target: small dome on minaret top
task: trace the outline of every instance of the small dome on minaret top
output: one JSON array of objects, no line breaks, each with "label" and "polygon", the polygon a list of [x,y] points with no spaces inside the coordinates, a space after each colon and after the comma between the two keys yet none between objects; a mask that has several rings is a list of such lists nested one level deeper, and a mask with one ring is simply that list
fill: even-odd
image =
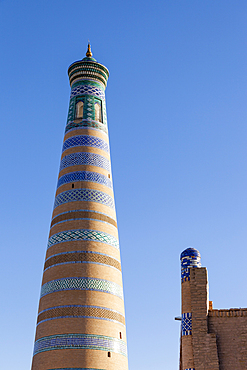
[{"label": "small dome on minaret top", "polygon": [[189,280],[190,280],[190,268],[200,268],[201,266],[201,256],[199,252],[199,251],[192,247],[189,247],[181,253],[180,259],[181,261],[181,276],[182,282]]},{"label": "small dome on minaret top", "polygon": [[181,254],[180,259],[184,258],[184,257],[188,256],[192,257],[192,256],[201,258],[201,256],[199,252],[199,251],[192,247],[188,247],[188,248],[184,250]]},{"label": "small dome on minaret top", "polygon": [[69,78],[71,87],[76,83],[83,80],[94,81],[98,83],[105,89],[107,84],[107,81],[109,76],[109,72],[107,68],[103,65],[97,62],[92,56],[91,46],[89,42],[87,50],[86,56],[81,60],[75,62],[70,65],[68,71]]}]

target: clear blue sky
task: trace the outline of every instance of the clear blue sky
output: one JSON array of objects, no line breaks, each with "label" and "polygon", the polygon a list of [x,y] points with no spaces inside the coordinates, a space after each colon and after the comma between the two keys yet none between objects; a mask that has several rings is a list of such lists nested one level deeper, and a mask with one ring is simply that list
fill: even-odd
[{"label": "clear blue sky", "polygon": [[130,370],[178,369],[180,323],[173,319],[180,314],[180,252],[191,245],[201,252],[203,265],[209,269],[210,296],[215,308],[247,307],[246,284],[247,235],[246,231],[247,209],[247,175],[246,164],[247,146],[246,109],[247,87],[247,0],[210,0],[94,1],[70,0],[34,1],[0,0],[0,76],[1,154],[2,161],[1,200],[1,305],[0,368],[6,370],[25,370],[30,369],[42,272],[56,185],[70,90],[67,75],[68,65],[85,56],[87,40],[91,41],[94,57],[109,68],[110,76],[106,94],[115,192],[120,238],[123,270]]}]

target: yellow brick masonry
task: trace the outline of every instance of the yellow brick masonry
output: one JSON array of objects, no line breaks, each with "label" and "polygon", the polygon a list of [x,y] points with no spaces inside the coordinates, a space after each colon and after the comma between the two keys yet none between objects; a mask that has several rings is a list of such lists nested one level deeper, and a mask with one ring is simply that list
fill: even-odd
[{"label": "yellow brick masonry", "polygon": [[180,370],[184,370],[190,368],[197,370],[247,370],[247,308],[241,309],[234,309],[236,308],[218,310],[209,308],[208,299],[208,281],[206,268],[190,268],[190,281],[182,282],[182,313],[192,312],[192,335],[181,337],[180,362]]}]

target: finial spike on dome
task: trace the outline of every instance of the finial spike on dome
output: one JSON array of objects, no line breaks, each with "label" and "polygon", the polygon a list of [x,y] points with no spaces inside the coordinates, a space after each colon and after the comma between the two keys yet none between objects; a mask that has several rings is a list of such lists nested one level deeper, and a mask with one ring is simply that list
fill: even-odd
[{"label": "finial spike on dome", "polygon": [[91,49],[91,46],[89,40],[88,41],[88,47],[86,55],[88,57],[92,57],[93,53],[92,55]]}]

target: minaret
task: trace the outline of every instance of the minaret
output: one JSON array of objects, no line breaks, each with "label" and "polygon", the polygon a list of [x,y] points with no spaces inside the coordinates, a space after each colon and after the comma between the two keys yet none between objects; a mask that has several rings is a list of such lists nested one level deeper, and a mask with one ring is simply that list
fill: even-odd
[{"label": "minaret", "polygon": [[191,278],[191,268],[200,268],[201,264],[200,262],[201,258],[200,253],[195,249],[190,247],[183,251],[180,256],[181,264],[181,304],[182,322],[181,333],[180,370],[195,370],[194,362],[194,358],[192,338],[192,313],[191,290],[191,286],[190,282]]},{"label": "minaret", "polygon": [[68,116],[63,145],[57,187],[44,268],[37,322],[36,334],[33,357],[32,370],[128,370],[122,278],[119,246],[112,180],[106,111],[105,90],[109,73],[107,69],[93,58],[89,43],[85,58],[72,64],[68,69],[71,91]]}]

